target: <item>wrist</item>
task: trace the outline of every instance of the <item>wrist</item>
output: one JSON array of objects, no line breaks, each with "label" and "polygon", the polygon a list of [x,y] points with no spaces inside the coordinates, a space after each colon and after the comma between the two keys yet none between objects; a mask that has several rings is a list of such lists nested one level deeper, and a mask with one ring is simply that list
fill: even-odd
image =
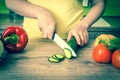
[{"label": "wrist", "polygon": [[37,19],[44,17],[46,12],[48,11],[44,8],[40,7],[39,6],[38,12],[36,14],[36,18],[39,18]]},{"label": "wrist", "polygon": [[83,28],[88,29],[89,27],[89,26],[86,22],[80,21],[80,26],[85,27]]},{"label": "wrist", "polygon": [[88,29],[89,27],[90,26],[86,23],[84,22],[82,23],[85,28]]}]

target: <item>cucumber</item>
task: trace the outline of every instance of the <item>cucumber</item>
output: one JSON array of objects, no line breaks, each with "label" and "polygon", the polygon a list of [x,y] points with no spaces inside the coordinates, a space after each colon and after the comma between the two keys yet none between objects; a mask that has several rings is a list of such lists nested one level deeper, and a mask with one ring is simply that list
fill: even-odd
[{"label": "cucumber", "polygon": [[73,37],[66,43],[76,52],[79,45],[78,45],[76,40],[75,37]]},{"label": "cucumber", "polygon": [[56,55],[55,53],[55,57],[59,60],[60,60],[60,61],[65,59],[65,56],[61,54],[57,53]]},{"label": "cucumber", "polygon": [[68,57],[68,59],[72,58],[72,53],[70,49],[66,48],[64,48],[64,53],[67,59]]},{"label": "cucumber", "polygon": [[52,58],[56,59],[58,58],[54,55],[50,57],[52,57]]},{"label": "cucumber", "polygon": [[58,53],[56,54],[55,54],[52,56],[48,58],[48,61],[55,63],[57,63],[65,59],[64,55]]},{"label": "cucumber", "polygon": [[4,56],[4,50],[5,52],[4,46],[1,40],[0,41],[0,62],[1,60]]},{"label": "cucumber", "polygon": [[0,39],[0,57],[1,57],[4,51],[4,47],[2,41]]},{"label": "cucumber", "polygon": [[51,62],[56,63],[61,62],[59,60],[54,58],[52,56],[48,58],[48,61]]},{"label": "cucumber", "polygon": [[[76,52],[79,45],[78,45],[76,40],[75,37],[73,37],[66,43]],[[71,50],[67,48],[64,48],[64,53],[67,59],[68,58],[69,59],[73,57],[72,54]]]},{"label": "cucumber", "polygon": [[[72,56],[72,51],[70,49],[66,48],[64,48],[64,55],[62,54],[58,54],[60,53],[55,54],[48,58],[48,60],[49,62],[58,63],[64,60],[65,58],[70,59],[74,56]],[[76,39],[75,38],[75,37],[72,37],[67,43],[76,53],[78,46]]]}]

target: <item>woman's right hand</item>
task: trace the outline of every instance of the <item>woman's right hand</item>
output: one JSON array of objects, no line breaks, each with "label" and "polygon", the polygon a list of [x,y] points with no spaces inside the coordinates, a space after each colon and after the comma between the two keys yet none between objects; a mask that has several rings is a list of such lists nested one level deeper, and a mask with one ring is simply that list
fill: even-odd
[{"label": "woman's right hand", "polygon": [[56,23],[55,20],[50,12],[45,9],[44,8],[40,14],[39,13],[38,20],[38,26],[42,33],[44,38],[47,38],[52,39],[53,33],[54,35],[55,27]]},{"label": "woman's right hand", "polygon": [[[46,9],[40,6],[38,6],[29,2],[26,0],[5,0],[6,6],[13,11],[20,15],[33,18],[37,18],[38,20],[38,26],[41,31],[42,31],[44,39],[45,38],[53,39],[52,38],[52,36],[55,30],[55,27],[56,23],[51,13]],[[17,4],[17,8],[16,6]]]}]

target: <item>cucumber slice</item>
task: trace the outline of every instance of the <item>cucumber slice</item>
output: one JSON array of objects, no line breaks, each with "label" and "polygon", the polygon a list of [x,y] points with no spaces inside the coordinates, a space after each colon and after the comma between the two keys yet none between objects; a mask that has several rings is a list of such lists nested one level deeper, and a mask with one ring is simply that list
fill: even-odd
[{"label": "cucumber slice", "polygon": [[52,57],[52,58],[56,59],[58,58],[54,55],[50,57]]},{"label": "cucumber slice", "polygon": [[61,61],[52,57],[54,56],[52,56],[48,58],[48,61],[55,63],[57,63]]},{"label": "cucumber slice", "polygon": [[58,53],[48,58],[48,61],[55,63],[57,63],[65,59],[64,55]]},{"label": "cucumber slice", "polygon": [[54,55],[56,56],[55,57],[59,60],[60,60],[60,61],[65,59],[64,55],[58,53]]},{"label": "cucumber slice", "polygon": [[66,48],[64,48],[64,53],[67,59],[68,57],[68,59],[72,58],[72,53],[70,49]]}]

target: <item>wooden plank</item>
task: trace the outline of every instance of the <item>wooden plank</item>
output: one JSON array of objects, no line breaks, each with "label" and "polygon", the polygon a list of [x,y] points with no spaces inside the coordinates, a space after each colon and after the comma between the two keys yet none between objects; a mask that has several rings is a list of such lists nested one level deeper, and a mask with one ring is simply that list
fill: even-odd
[{"label": "wooden plank", "polygon": [[27,46],[24,51],[18,54],[8,54],[5,60],[0,65],[0,80],[17,80],[15,79],[22,80],[114,80],[114,79],[118,80],[120,77],[120,70],[114,68],[111,63],[109,64],[102,64],[94,62],[92,58],[93,44],[94,40],[90,40],[88,44],[84,47],[80,48],[77,53],[78,55],[78,57],[73,59],[66,59],[63,61],[59,63],[52,63],[47,61],[48,57],[58,52],[63,54],[63,50],[57,46],[54,42],[53,42],[49,40],[41,39],[39,40],[30,40]]}]

